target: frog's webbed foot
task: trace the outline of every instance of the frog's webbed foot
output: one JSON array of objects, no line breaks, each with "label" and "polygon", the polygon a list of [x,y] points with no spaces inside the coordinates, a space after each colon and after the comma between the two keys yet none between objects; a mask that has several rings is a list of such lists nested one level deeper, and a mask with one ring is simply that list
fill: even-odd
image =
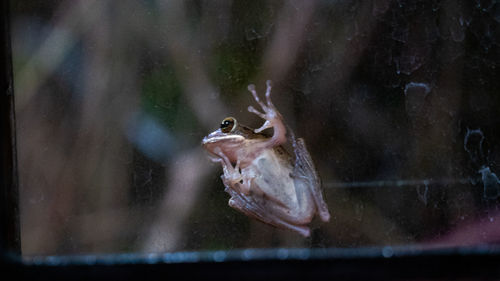
[{"label": "frog's webbed foot", "polygon": [[248,111],[257,115],[266,121],[264,123],[260,128],[254,130],[255,133],[259,133],[268,128],[273,128],[274,131],[273,136],[270,140],[270,146],[278,145],[286,142],[286,129],[283,123],[281,114],[279,112],[272,103],[271,98],[271,89],[272,87],[270,79],[266,83],[267,87],[265,95],[266,99],[266,103],[262,102],[256,92],[254,84],[249,84],[248,89],[252,94],[255,100],[259,105],[263,112],[258,111],[252,106],[248,106]]},{"label": "frog's webbed foot", "polygon": [[216,148],[214,152],[220,157],[216,161],[221,163],[223,168],[223,174],[222,179],[225,186],[230,187],[237,187],[238,191],[239,191],[247,195],[251,193],[250,192],[251,180],[244,177],[243,176],[240,171],[240,163],[239,159],[234,167],[227,156],[219,149],[221,148]]},{"label": "frog's webbed foot", "polygon": [[279,113],[272,103],[270,96],[272,86],[270,80],[266,81],[267,87],[265,97],[266,95],[266,104],[261,101],[255,89],[255,85],[251,84],[248,87],[248,89],[252,94],[255,100],[263,110],[263,113],[258,111],[252,106],[248,106],[248,111],[253,113],[266,120],[264,124],[259,128],[254,130],[257,134],[268,128],[272,128],[274,126],[270,123],[276,119],[281,119]]}]

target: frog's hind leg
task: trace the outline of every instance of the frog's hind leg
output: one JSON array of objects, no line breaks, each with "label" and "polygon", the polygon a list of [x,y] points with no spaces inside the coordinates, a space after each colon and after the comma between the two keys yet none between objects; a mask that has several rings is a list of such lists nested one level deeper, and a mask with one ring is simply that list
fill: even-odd
[{"label": "frog's hind leg", "polygon": [[314,199],[316,205],[318,213],[323,222],[328,222],[330,218],[330,214],[327,206],[325,202],[322,194],[320,178],[319,177],[314,166],[314,164],[310,155],[306,148],[304,140],[301,138],[295,139],[294,135],[290,133],[290,137],[292,141],[292,145],[296,156],[294,171],[296,175],[300,177],[307,182],[310,189],[311,194]]},{"label": "frog's hind leg", "polygon": [[265,210],[253,199],[235,191],[227,187],[225,191],[231,195],[229,202],[229,206],[242,212],[248,216],[259,220],[263,222],[280,228],[289,229],[297,232],[305,237],[310,237],[310,231],[309,227],[301,225],[295,225],[291,224],[276,216],[271,214]]}]

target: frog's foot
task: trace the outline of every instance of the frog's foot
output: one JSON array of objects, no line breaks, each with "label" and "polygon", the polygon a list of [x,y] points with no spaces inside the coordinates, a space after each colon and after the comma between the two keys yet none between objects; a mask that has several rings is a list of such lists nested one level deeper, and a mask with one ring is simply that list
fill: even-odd
[{"label": "frog's foot", "polygon": [[242,180],[242,176],[240,172],[239,171],[239,167],[240,163],[239,160],[234,168],[228,157],[222,152],[220,148],[216,148],[214,151],[220,158],[219,162],[220,161],[223,167],[223,170],[225,178],[232,184],[238,182]]},{"label": "frog's foot", "polygon": [[209,160],[214,163],[222,163],[223,161],[221,158],[217,157],[209,156]]},{"label": "frog's foot", "polygon": [[270,97],[272,85],[270,80],[266,81],[267,87],[265,95],[266,99],[266,103],[262,102],[256,92],[254,84],[249,84],[248,89],[252,94],[255,100],[259,105],[263,112],[258,111],[252,106],[248,106],[248,111],[257,115],[263,119],[266,120],[263,125],[259,128],[254,130],[255,133],[259,133],[266,129],[270,128],[274,128],[274,133],[271,139],[271,146],[279,145],[286,142],[286,130],[282,120],[282,116],[275,107],[272,102]]},{"label": "frog's foot", "polygon": [[227,156],[219,149],[221,148],[216,148],[214,152],[220,157],[218,161],[222,164],[223,170],[223,174],[222,178],[226,186],[237,187],[238,190],[247,195],[250,193],[250,189],[251,183],[249,179],[244,178],[240,171],[240,163],[239,159],[234,167]]},{"label": "frog's foot", "polygon": [[257,134],[268,128],[272,128],[274,126],[270,123],[276,122],[275,119],[281,119],[279,113],[274,106],[271,100],[270,96],[272,85],[269,79],[266,84],[267,84],[266,95],[265,93],[266,99],[266,104],[261,101],[255,89],[255,85],[251,84],[248,87],[248,89],[252,94],[256,102],[259,104],[263,111],[263,113],[258,111],[252,106],[248,106],[248,111],[253,113],[266,120],[264,124],[259,128],[254,130]]}]

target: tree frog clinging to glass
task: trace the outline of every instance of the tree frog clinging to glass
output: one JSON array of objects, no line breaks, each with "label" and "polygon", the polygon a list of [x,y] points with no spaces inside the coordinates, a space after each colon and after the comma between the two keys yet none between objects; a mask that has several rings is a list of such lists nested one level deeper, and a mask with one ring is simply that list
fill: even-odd
[{"label": "tree frog clinging to glass", "polygon": [[[222,164],[223,172],[221,177],[225,187],[225,191],[230,194],[229,205],[249,216],[275,226],[296,231],[305,236],[310,236],[310,231],[308,226],[316,212],[324,222],[329,221],[330,215],[321,191],[320,181],[303,139],[295,139],[293,133],[286,134],[287,130],[283,122],[283,118],[271,102],[271,82],[267,80],[266,103],[262,102],[257,95],[254,85],[249,85],[248,89],[264,112],[260,112],[250,105],[247,110],[266,120],[260,128],[253,130],[238,123],[234,117],[228,117],[223,120],[219,129],[211,133],[203,139],[202,145],[210,154],[211,160]],[[281,145],[291,140],[295,158]],[[273,128],[273,135],[269,138],[260,132],[268,128]]]}]

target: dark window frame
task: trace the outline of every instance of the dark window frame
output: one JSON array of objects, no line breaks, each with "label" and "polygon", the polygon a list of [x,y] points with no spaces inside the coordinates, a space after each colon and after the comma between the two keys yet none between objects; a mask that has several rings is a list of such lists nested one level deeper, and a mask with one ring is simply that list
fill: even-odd
[{"label": "dark window frame", "polygon": [[175,275],[179,279],[201,278],[206,279],[237,279],[241,280],[258,279],[309,279],[313,280],[331,278],[354,279],[432,279],[453,278],[500,279],[500,246],[481,246],[440,250],[429,250],[412,247],[384,247],[349,249],[291,249],[247,250],[153,254],[125,254],[35,257],[28,259],[21,257],[19,219],[15,129],[15,120],[10,35],[10,20],[8,10],[8,1],[2,1],[0,5],[1,21],[0,32],[3,40],[0,46],[0,81],[2,92],[0,103],[1,158],[0,227],[0,267],[6,275],[12,273],[21,279],[36,280],[48,279],[81,280],[97,279],[118,280],[164,280]]}]

